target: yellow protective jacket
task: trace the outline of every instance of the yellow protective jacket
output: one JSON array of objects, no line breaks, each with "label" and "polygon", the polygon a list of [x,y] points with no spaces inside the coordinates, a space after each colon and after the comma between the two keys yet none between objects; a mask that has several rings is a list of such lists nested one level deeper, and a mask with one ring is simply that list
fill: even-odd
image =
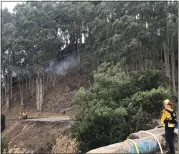
[{"label": "yellow protective jacket", "polygon": [[[165,119],[172,120],[171,114],[167,111],[165,109],[161,112],[164,112],[162,114],[161,121],[161,125],[165,125],[164,122]],[[168,122],[168,127],[175,127],[175,124],[169,123]],[[173,111],[173,109],[171,108],[167,108],[168,110]]]}]

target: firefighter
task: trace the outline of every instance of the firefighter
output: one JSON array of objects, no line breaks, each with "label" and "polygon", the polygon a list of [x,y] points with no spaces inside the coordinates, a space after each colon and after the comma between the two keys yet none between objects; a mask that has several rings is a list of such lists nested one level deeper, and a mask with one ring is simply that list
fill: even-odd
[{"label": "firefighter", "polygon": [[174,109],[173,108],[173,103],[168,99],[163,102],[164,106],[163,113],[161,119],[161,124],[165,126],[165,132],[166,140],[168,144],[170,151],[167,153],[175,154],[174,143],[174,132],[176,121],[176,114]]},{"label": "firefighter", "polygon": [[28,113],[24,111],[25,112],[19,112],[19,119],[27,119],[27,117]]}]

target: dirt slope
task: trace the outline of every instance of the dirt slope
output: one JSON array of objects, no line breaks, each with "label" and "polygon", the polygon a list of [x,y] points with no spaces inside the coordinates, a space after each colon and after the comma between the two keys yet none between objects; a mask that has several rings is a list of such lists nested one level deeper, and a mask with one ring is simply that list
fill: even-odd
[{"label": "dirt slope", "polygon": [[[80,76],[78,72],[70,72],[64,76],[58,76],[55,81],[55,86],[53,87],[51,83],[48,85],[46,84],[44,95],[44,103],[42,109],[42,113],[47,113],[45,114],[53,113],[54,115],[59,114],[68,114],[73,113],[72,100],[74,96],[76,90],[78,90],[81,86],[86,87],[88,87],[90,78],[88,74],[80,74]],[[10,101],[10,107],[7,111],[5,108],[3,103],[2,107],[2,112],[7,116],[17,116],[17,115],[20,110],[20,100],[19,95],[17,95],[19,93],[19,89],[16,89],[15,94],[17,94],[16,98],[12,98]],[[30,92],[25,94],[24,95],[24,101],[26,110],[32,117],[36,112],[36,100],[35,102],[36,97],[35,92],[33,96],[31,96]],[[14,91],[13,94],[14,96]]]},{"label": "dirt slope", "polygon": [[78,73],[72,72],[70,73],[69,73],[64,77],[58,77],[58,78],[54,87],[53,87],[46,92],[44,96],[44,101],[43,112],[47,112],[60,113],[66,109],[71,109],[72,112],[72,100],[75,93],[80,87],[87,87],[89,84],[89,76],[86,74],[84,74],[78,75]]},{"label": "dirt slope", "polygon": [[[17,121],[8,129],[3,133],[3,135],[9,142],[9,148],[10,148],[9,152],[14,153],[22,152],[23,153],[31,152],[32,153],[51,153],[53,149],[58,149],[56,148],[52,148],[56,145],[56,141],[58,140],[58,148],[62,143],[62,145],[65,143],[60,142],[59,144],[60,138],[63,138],[63,142],[64,142],[65,135],[66,136],[68,136],[68,142],[71,142],[69,137],[70,129],[70,123],[66,122],[33,122],[21,121]],[[61,149],[62,152],[68,151],[68,147],[65,147],[64,151]],[[69,146],[70,150],[74,148]]]}]

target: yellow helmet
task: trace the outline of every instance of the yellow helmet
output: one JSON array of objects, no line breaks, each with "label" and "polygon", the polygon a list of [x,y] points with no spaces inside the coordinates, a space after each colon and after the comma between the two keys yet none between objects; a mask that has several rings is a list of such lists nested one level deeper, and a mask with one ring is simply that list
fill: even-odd
[{"label": "yellow helmet", "polygon": [[172,105],[173,103],[168,99],[167,99],[163,101],[163,104],[166,105]]}]

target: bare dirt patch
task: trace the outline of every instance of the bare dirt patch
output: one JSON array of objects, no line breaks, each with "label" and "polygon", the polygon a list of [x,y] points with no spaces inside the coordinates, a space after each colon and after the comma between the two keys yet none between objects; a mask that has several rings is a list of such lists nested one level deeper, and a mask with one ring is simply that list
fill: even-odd
[{"label": "bare dirt patch", "polygon": [[[63,144],[64,140],[63,134],[67,136],[70,132],[70,124],[66,122],[43,122],[37,121],[39,122],[16,121],[11,127],[6,130],[3,134],[8,142],[9,148],[9,152],[13,153],[21,151],[21,152],[25,153],[29,152],[34,153],[51,153],[52,151],[52,147],[56,144],[57,140],[57,139],[60,135],[62,139],[63,137],[63,141],[62,143],[59,139],[57,143]],[[68,151],[72,149],[72,145],[64,149]],[[69,137],[67,141],[71,142]]]},{"label": "bare dirt patch", "polygon": [[75,92],[81,87],[88,87],[89,85],[90,78],[89,75],[85,74],[78,75],[78,73],[76,72],[71,72],[66,75],[66,76],[57,78],[55,86],[48,90],[49,91],[45,93],[44,97],[44,101],[43,112],[61,113],[64,109],[68,109],[71,108],[70,112],[67,112],[68,114],[73,113],[73,106],[72,102]]}]

